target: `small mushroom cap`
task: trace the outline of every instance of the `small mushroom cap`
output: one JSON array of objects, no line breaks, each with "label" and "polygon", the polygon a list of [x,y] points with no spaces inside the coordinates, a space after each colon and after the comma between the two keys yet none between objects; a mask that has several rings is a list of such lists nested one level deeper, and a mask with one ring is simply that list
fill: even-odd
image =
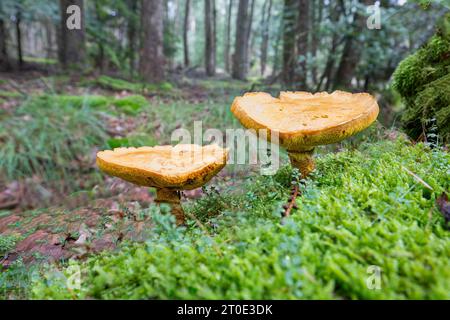
[{"label": "small mushroom cap", "polygon": [[376,120],[379,112],[379,107],[374,97],[366,93],[360,93],[354,94],[341,91],[334,91],[333,93],[321,92],[313,94],[308,92],[281,92],[279,98],[274,98],[270,94],[262,92],[248,93],[241,97],[236,97],[230,109],[245,127],[251,129],[265,129],[278,132],[281,145],[291,151],[302,151],[309,150],[318,145],[336,143],[365,129]]},{"label": "small mushroom cap", "polygon": [[111,150],[102,151],[97,153],[97,165],[101,170],[110,175],[115,176],[138,185],[179,190],[186,190],[198,188],[207,182],[225,166],[228,155],[228,150],[215,145],[202,146],[190,144],[180,144],[175,146],[165,145],[167,146],[118,148]]}]

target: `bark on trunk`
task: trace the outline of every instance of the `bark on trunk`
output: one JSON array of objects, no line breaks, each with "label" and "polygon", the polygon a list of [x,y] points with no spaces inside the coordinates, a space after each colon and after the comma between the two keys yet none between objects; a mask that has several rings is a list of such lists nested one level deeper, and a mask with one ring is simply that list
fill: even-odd
[{"label": "bark on trunk", "polygon": [[190,0],[186,0],[185,7],[184,25],[183,28],[183,40],[184,60],[184,65],[186,68],[189,67],[190,63],[189,55],[188,36],[189,27],[190,15]]},{"label": "bark on trunk", "polygon": [[236,24],[235,51],[233,57],[232,76],[234,79],[238,79],[245,80],[247,73],[246,53],[248,48],[247,36],[248,16],[248,0],[239,0],[238,15],[237,13]]},{"label": "bark on trunk", "polygon": [[284,0],[283,17],[284,24],[283,29],[283,68],[282,75],[283,81],[285,85],[290,86],[294,83],[295,67],[295,59],[296,55],[295,44],[295,14],[296,0]]},{"label": "bark on trunk", "polygon": [[229,74],[230,72],[230,64],[231,66],[230,59],[230,52],[231,32],[231,16],[233,4],[233,0],[229,0],[228,6],[227,17],[226,27],[225,40],[224,57],[225,65],[225,69]]},{"label": "bark on trunk", "polygon": [[[82,67],[85,61],[86,56],[85,49],[85,31],[84,0],[60,0],[60,8],[61,20],[60,31],[59,33],[61,38],[59,42],[60,46],[59,51],[60,63],[65,67]],[[80,14],[81,29],[73,29],[69,30],[67,23],[68,18],[72,16],[72,13],[67,13],[67,8],[72,5],[76,5],[80,10]]]},{"label": "bark on trunk", "polygon": [[298,27],[297,51],[297,55],[299,60],[299,65],[297,77],[297,87],[304,90],[307,90],[307,65],[308,43],[308,38],[310,25],[309,18],[310,14],[309,5],[309,0],[299,0],[298,5],[299,14],[297,27]]},{"label": "bark on trunk", "polygon": [[164,46],[163,41],[163,29],[164,5],[163,0],[142,0],[141,11],[141,26],[143,35],[142,46],[140,53],[140,73],[144,80],[155,83],[163,81],[165,77],[164,72],[164,66],[165,62],[163,50]]},{"label": "bark on trunk", "polygon": [[207,76],[215,76],[215,62],[216,58],[215,51],[215,20],[214,15],[215,7],[214,0],[205,0],[205,67]]}]

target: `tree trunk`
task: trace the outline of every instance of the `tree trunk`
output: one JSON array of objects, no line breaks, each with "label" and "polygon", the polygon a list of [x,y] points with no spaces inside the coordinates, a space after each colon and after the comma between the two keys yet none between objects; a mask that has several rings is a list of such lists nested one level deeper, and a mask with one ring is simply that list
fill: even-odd
[{"label": "tree trunk", "polygon": [[[337,50],[338,45],[339,35],[334,29],[331,42],[331,47],[329,51],[326,64],[322,75],[316,88],[316,91],[319,91],[325,79],[327,80],[324,89],[328,91],[331,87],[332,81],[332,77],[334,66],[335,55]],[[338,2],[335,2],[335,6],[333,7],[330,2],[329,6],[330,17],[332,24],[337,24],[340,18],[341,13],[343,12],[342,7]]]},{"label": "tree trunk", "polygon": [[184,65],[186,68],[189,67],[190,63],[189,57],[188,36],[189,27],[190,15],[190,0],[186,0],[185,7],[184,25],[183,28],[183,39],[184,59]]},{"label": "tree trunk", "polygon": [[298,5],[299,12],[297,25],[298,29],[297,49],[297,53],[299,61],[299,65],[297,77],[297,83],[300,89],[307,90],[307,65],[308,43],[308,38],[310,25],[309,18],[310,14],[309,5],[309,0],[299,0]]},{"label": "tree trunk", "polygon": [[247,45],[247,49],[245,52],[245,56],[246,72],[247,74],[250,68],[250,58],[253,45],[253,41],[251,41],[251,34],[253,19],[255,4],[256,0],[252,0],[251,3],[250,7],[250,11],[248,19],[248,24],[246,30],[247,37],[246,41]]},{"label": "tree trunk", "polygon": [[[65,67],[82,67],[85,62],[86,55],[85,50],[85,29],[84,0],[60,0],[60,11],[61,19],[60,42],[59,40],[60,48],[59,47],[60,55],[59,55],[61,64]],[[70,13],[67,13],[67,8],[72,5],[76,5],[80,10],[81,17],[80,15],[81,29],[73,29],[69,30],[67,23],[69,18],[74,14]]]},{"label": "tree trunk", "polygon": [[295,45],[296,41],[295,36],[295,14],[296,0],[284,0],[283,15],[283,19],[284,23],[283,28],[283,80],[284,84],[288,86],[292,86],[294,82],[295,68],[295,60],[296,54]]},{"label": "tree trunk", "polygon": [[19,68],[22,68],[23,64],[23,60],[22,43],[22,36],[21,27],[22,15],[21,10],[18,6],[16,14],[15,26],[16,30],[17,52],[18,64]]},{"label": "tree trunk", "polygon": [[142,47],[140,51],[140,59],[139,63],[140,67],[140,73],[144,80],[154,83],[163,81],[165,77],[164,72],[164,66],[165,62],[163,50],[164,46],[163,39],[163,21],[164,5],[163,0],[142,0],[141,11],[141,27],[143,32]]},{"label": "tree trunk", "polygon": [[214,4],[215,0],[205,0],[205,67],[207,76],[215,76],[215,57],[216,59],[215,50],[215,21],[214,16],[215,6]]},{"label": "tree trunk", "polygon": [[[95,66],[99,69],[102,74],[104,70],[105,69],[107,61],[106,62],[105,55],[104,42],[102,38],[100,37],[101,38],[96,41],[98,48],[98,54],[96,58]],[[96,18],[100,26],[99,28],[103,28],[105,22],[101,15],[101,3],[97,1],[94,3]]]},{"label": "tree trunk", "polygon": [[239,0],[238,12],[236,20],[236,30],[235,45],[235,49],[233,57],[232,76],[235,79],[245,80],[247,73],[247,69],[246,54],[248,47],[247,37],[248,17],[248,0]]},{"label": "tree trunk", "polygon": [[11,69],[11,65],[8,54],[7,47],[7,43],[6,41],[7,37],[7,33],[4,20],[0,18],[0,70],[4,71],[8,71]]},{"label": "tree trunk", "polygon": [[[362,31],[365,26],[365,16],[358,11],[357,10],[354,14],[352,29],[352,32],[346,35],[345,39],[345,43],[342,55],[338,69],[335,77],[334,86],[335,89],[340,88],[348,89],[351,85],[351,82],[354,75],[359,62],[362,49],[362,44],[358,41],[357,35]],[[363,0],[363,3],[367,5],[371,3],[369,0]]]},{"label": "tree trunk", "polygon": [[232,12],[233,0],[229,0],[227,14],[225,39],[224,54],[225,68],[226,72],[230,73],[230,52],[231,32],[231,18]]},{"label": "tree trunk", "polygon": [[53,40],[52,34],[52,30],[53,24],[51,19],[50,18],[46,18],[48,19],[45,19],[45,23],[46,41],[46,45],[47,57],[48,59],[52,58]]},{"label": "tree trunk", "polygon": [[311,12],[311,53],[314,58],[314,62],[311,69],[311,74],[314,85],[318,85],[317,72],[317,52],[319,44],[320,36],[320,27],[322,19],[323,4],[323,0],[319,0],[316,2],[312,1]]},{"label": "tree trunk", "polygon": [[270,28],[269,30],[271,16],[272,2],[272,0],[267,0],[266,1],[264,5],[264,9],[266,6],[267,1],[268,1],[267,8],[267,15],[265,14],[265,10],[263,10],[262,30],[261,51],[261,59],[260,64],[261,72],[261,76],[264,76],[266,67],[268,46],[269,34]]},{"label": "tree trunk", "polygon": [[128,20],[127,30],[128,46],[128,54],[130,74],[132,76],[134,75],[135,67],[135,63],[136,41],[137,30],[138,28],[136,20],[136,16],[138,4],[137,0],[127,0],[128,9],[131,13],[127,20]]}]

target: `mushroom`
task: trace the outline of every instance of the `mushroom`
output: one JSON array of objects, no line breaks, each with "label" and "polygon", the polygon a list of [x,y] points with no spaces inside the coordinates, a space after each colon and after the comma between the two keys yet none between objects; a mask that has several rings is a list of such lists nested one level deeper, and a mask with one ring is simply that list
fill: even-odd
[{"label": "mushroom", "polygon": [[189,144],[180,144],[175,146],[165,145],[166,146],[117,148],[98,152],[96,161],[99,168],[106,173],[138,185],[156,188],[156,203],[167,203],[171,205],[171,213],[175,215],[177,224],[183,224],[185,220],[185,215],[180,203],[181,190],[189,190],[197,188],[205,184],[225,166],[228,155],[228,150],[215,145],[202,146]]},{"label": "mushroom", "polygon": [[334,91],[334,93],[320,92],[314,94],[307,92],[281,92],[279,98],[274,98],[270,94],[262,92],[247,93],[234,99],[231,110],[244,127],[251,129],[265,129],[269,131],[266,137],[270,140],[270,132],[279,132],[279,144],[287,150],[292,166],[298,168],[304,178],[314,169],[313,151],[316,146],[334,143],[338,142],[365,129],[375,121],[379,112],[379,108],[375,98],[368,93],[360,93],[354,94],[341,91]]}]

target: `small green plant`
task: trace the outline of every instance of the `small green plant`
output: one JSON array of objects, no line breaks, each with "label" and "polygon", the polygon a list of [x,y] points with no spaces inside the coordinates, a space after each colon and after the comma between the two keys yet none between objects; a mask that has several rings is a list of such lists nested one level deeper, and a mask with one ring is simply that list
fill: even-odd
[{"label": "small green plant", "polygon": [[11,250],[15,247],[16,243],[19,239],[19,237],[14,235],[7,235],[9,236],[0,235],[0,260]]}]

